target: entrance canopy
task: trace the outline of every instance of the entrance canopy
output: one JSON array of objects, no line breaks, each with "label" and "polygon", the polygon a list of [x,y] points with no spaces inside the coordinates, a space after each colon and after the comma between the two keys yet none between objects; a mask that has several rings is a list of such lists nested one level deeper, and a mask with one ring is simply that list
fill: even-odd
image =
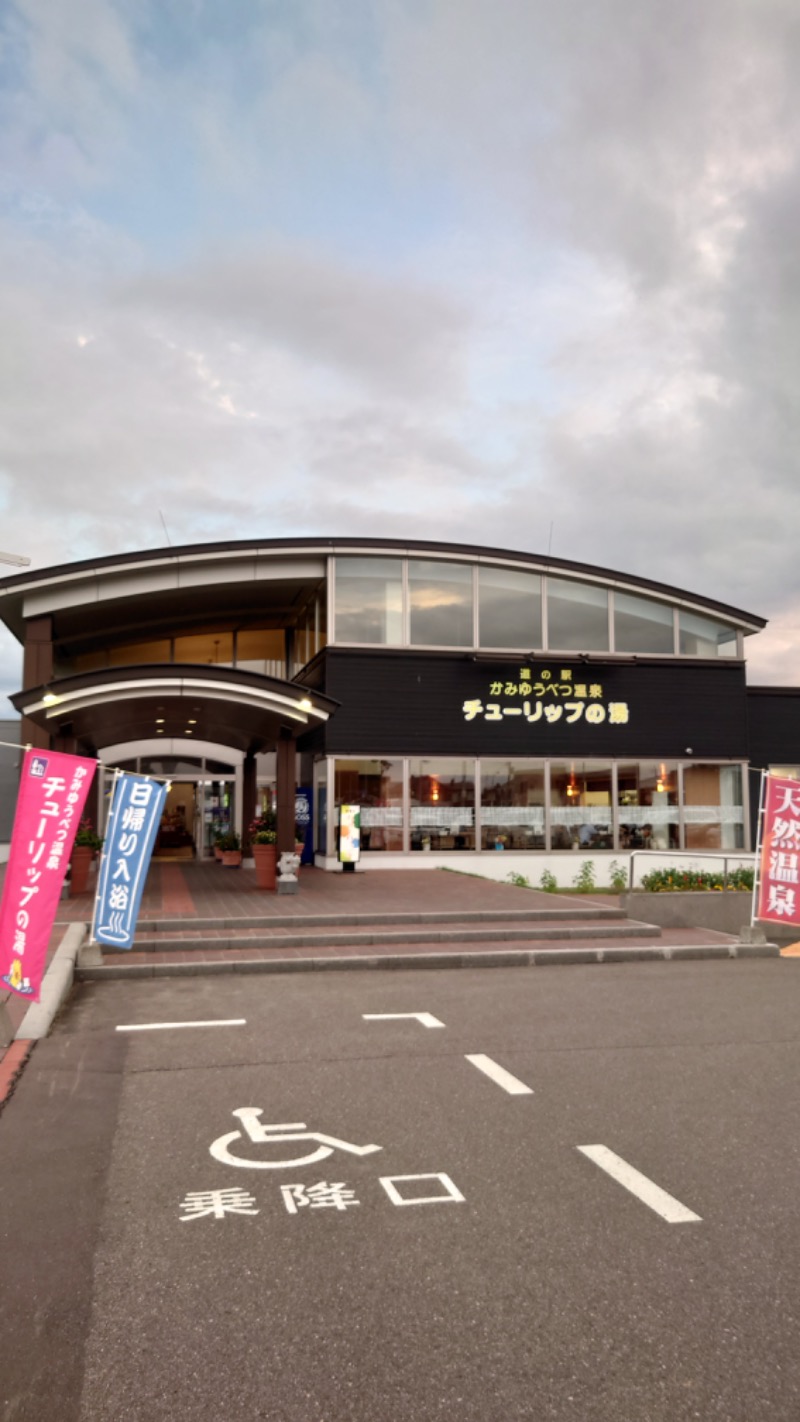
[{"label": "entrance canopy", "polygon": [[339,703],[300,684],[220,665],[154,664],[96,670],[19,692],[10,698],[16,709],[50,736],[74,738],[84,748],[96,752],[98,746],[144,740],[160,736],[214,742],[250,755],[273,748],[283,732],[288,731],[294,739],[328,720]]}]

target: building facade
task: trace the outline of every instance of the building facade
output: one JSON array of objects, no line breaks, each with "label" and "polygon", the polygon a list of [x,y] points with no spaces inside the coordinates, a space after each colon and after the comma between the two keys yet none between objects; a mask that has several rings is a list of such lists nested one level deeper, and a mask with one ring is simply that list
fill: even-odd
[{"label": "building facade", "polygon": [[22,740],[97,755],[107,769],[98,781],[97,817],[100,823],[114,765],[173,777],[169,816],[200,855],[221,822],[244,829],[269,794],[277,794],[283,841],[292,841],[295,787],[303,787],[312,807],[311,841],[318,865],[336,867],[339,805],[361,805],[363,862],[370,868],[449,862],[500,850],[532,855],[565,850],[618,853],[637,847],[681,851],[748,850],[762,766],[799,764],[795,688],[747,688],[745,640],[765,626],[763,618],[672,587],[587,565],[488,548],[423,542],[305,539],[212,544],[126,554],[16,575],[0,581],[0,616],[23,645],[23,689],[11,699],[23,718]]}]

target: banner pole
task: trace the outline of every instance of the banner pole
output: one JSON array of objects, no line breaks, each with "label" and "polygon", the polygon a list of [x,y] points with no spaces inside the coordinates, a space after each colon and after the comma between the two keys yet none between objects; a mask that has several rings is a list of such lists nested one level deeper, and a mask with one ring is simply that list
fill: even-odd
[{"label": "banner pole", "polygon": [[758,896],[760,892],[761,866],[761,852],[766,782],[768,772],[762,768],[759,801],[759,810],[758,814],[756,848],[754,866],[754,874],[753,893],[751,911],[751,929],[756,921],[756,909],[758,902]]},{"label": "banner pole", "polygon": [[123,772],[119,769],[115,768],[108,814],[106,820],[104,841],[100,864],[98,870],[95,897],[89,943],[95,943],[95,935],[98,907],[101,900],[101,891],[103,887],[103,875],[106,870],[106,849],[115,811],[115,801],[118,784]]}]

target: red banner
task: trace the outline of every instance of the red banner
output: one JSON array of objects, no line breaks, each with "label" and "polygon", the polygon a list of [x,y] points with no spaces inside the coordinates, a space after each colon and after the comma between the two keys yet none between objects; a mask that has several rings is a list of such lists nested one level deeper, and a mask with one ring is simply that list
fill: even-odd
[{"label": "red banner", "polygon": [[767,774],[762,826],[759,887],[755,913],[755,919],[779,923],[800,924],[800,781]]},{"label": "red banner", "polygon": [[0,981],[24,997],[38,1002],[48,945],[73,844],[97,761],[57,752],[28,750],[25,754],[0,913]]}]

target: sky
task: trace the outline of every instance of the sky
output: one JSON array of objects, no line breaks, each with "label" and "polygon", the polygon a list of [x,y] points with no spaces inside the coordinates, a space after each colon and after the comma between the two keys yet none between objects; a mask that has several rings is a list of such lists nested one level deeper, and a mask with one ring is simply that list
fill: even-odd
[{"label": "sky", "polygon": [[[304,535],[440,538],[571,558],[666,582],[770,619],[768,629],[747,642],[751,683],[800,682],[800,587],[796,573],[800,507],[800,6],[792,0],[316,0],[8,0],[0,8],[0,549],[31,557],[33,568],[147,547],[206,540]],[[0,694],[21,686],[20,649],[0,634]]]}]

